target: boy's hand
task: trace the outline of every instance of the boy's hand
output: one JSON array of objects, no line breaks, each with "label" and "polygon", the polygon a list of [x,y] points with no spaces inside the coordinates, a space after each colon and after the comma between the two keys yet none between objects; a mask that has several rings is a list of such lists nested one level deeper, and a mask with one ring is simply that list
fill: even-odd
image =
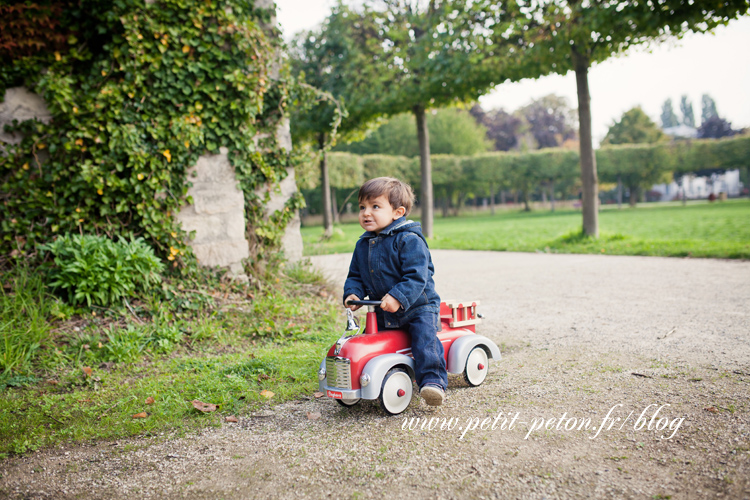
[{"label": "boy's hand", "polygon": [[350,309],[350,310],[355,311],[361,307],[362,306],[356,305],[348,305],[347,302],[351,300],[357,301],[361,300],[360,298],[353,294],[349,294],[351,295],[347,296],[344,302],[345,306]]},{"label": "boy's hand", "polygon": [[399,301],[388,294],[386,294],[381,300],[380,308],[385,311],[393,313],[398,311],[401,307],[401,303]]}]

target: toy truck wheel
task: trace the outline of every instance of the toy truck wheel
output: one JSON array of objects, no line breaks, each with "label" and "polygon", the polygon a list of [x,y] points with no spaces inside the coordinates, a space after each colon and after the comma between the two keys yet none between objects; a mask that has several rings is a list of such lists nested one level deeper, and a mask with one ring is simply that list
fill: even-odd
[{"label": "toy truck wheel", "polygon": [[411,400],[413,392],[412,380],[406,371],[400,368],[392,368],[386,375],[383,382],[379,398],[380,404],[387,414],[392,415],[397,415],[403,412],[408,406]]},{"label": "toy truck wheel", "polygon": [[487,352],[480,346],[475,346],[468,355],[464,372],[464,377],[468,384],[472,386],[477,386],[482,384],[486,378],[489,366]]},{"label": "toy truck wheel", "polygon": [[344,407],[350,407],[354,406],[360,402],[360,398],[356,398],[354,399],[336,399],[335,401],[340,405]]}]

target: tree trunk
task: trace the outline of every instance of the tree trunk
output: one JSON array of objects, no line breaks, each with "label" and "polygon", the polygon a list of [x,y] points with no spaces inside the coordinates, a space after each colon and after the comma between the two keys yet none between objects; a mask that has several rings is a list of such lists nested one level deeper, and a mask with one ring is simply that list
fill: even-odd
[{"label": "tree trunk", "polygon": [[531,209],[529,205],[528,195],[527,191],[523,191],[522,196],[523,194],[524,210],[525,212],[529,212],[532,210]]},{"label": "tree trunk", "polygon": [[686,191],[687,187],[686,184],[687,180],[687,176],[683,175],[681,178],[681,182],[682,200],[682,205],[686,207]]},{"label": "tree trunk", "polygon": [[331,200],[331,193],[329,175],[327,160],[327,154],[324,150],[325,142],[325,134],[321,133],[318,137],[319,147],[322,153],[320,164],[321,186],[322,190],[323,212],[324,234],[324,238],[330,238],[333,233],[333,226]]},{"label": "tree trunk", "polygon": [[506,191],[504,190],[503,189],[500,193],[500,201],[503,206],[506,205]]},{"label": "tree trunk", "polygon": [[340,219],[338,209],[336,196],[336,192],[335,188],[331,188],[331,200],[333,220],[334,224],[340,224]]},{"label": "tree trunk", "polygon": [[629,198],[629,205],[631,208],[635,208],[637,204],[638,199],[639,191],[637,186],[629,186],[630,195]]},{"label": "tree trunk", "polygon": [[551,181],[549,186],[550,190],[550,194],[551,212],[555,212],[555,188],[554,181]]},{"label": "tree trunk", "polygon": [[442,214],[443,218],[447,218],[449,214],[448,212],[449,204],[449,200],[447,194],[442,200]]},{"label": "tree trunk", "polygon": [[434,209],[432,177],[428,127],[424,108],[420,106],[415,106],[413,110],[416,118],[420,156],[421,180],[421,198],[420,202],[421,214],[421,222],[423,235],[427,238],[433,238],[433,215]]},{"label": "tree trunk", "polygon": [[495,215],[495,193],[494,184],[490,182],[490,203],[491,215]]},{"label": "tree trunk", "polygon": [[598,223],[598,179],[592,139],[590,97],[588,82],[588,71],[590,64],[588,57],[578,53],[575,47],[572,47],[572,56],[575,67],[577,87],[579,123],[580,157],[581,167],[582,193],[583,233],[598,239],[599,232]]},{"label": "tree trunk", "polygon": [[621,210],[622,206],[622,199],[623,193],[621,177],[618,173],[617,182],[617,198],[618,210]]}]

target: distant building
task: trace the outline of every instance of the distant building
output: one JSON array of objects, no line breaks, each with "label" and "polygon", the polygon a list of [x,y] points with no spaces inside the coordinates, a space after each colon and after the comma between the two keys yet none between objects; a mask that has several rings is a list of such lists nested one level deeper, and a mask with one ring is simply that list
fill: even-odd
[{"label": "distant building", "polygon": [[[727,194],[728,197],[739,197],[742,191],[743,185],[740,181],[740,174],[739,170],[728,170],[724,173],[718,174],[714,174],[708,177],[699,177],[689,174],[682,177],[685,184],[685,193],[687,199],[705,199],[711,194],[717,195],[722,192]],[[669,201],[681,199],[681,193],[679,185],[674,181],[668,184],[660,184],[652,186],[652,191],[660,193],[661,195],[660,201]]]},{"label": "distant building", "polygon": [[664,133],[674,138],[678,138],[693,139],[697,138],[698,134],[698,130],[696,128],[692,127],[682,124],[680,125],[663,129]]}]

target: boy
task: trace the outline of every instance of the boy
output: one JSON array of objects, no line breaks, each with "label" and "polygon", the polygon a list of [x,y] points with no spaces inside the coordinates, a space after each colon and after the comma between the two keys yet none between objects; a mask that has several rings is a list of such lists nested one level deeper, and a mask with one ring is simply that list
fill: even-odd
[{"label": "boy", "polygon": [[[359,191],[359,222],[365,232],[356,244],[344,290],[344,303],[369,296],[369,300],[382,300],[377,316],[379,329],[406,328],[411,336],[416,378],[421,397],[431,406],[442,405],[447,387],[447,373],[443,347],[437,336],[440,325],[439,311],[440,299],[436,292],[433,279],[434,269],[428,247],[419,223],[406,220],[414,202],[414,195],[410,186],[394,178],[380,177],[364,182]],[[360,306],[347,306],[356,311]]]}]

